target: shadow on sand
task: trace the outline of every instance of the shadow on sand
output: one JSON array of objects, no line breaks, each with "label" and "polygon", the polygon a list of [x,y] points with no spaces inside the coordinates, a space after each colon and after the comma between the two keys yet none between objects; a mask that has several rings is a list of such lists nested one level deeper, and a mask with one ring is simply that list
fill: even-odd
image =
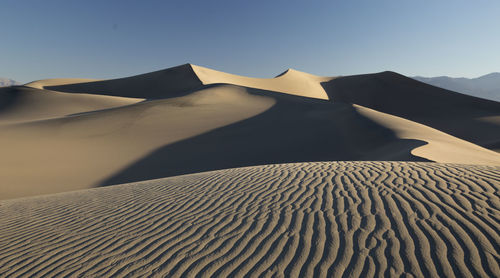
[{"label": "shadow on sand", "polygon": [[276,104],[264,113],[248,119],[175,143],[164,146],[156,150],[100,183],[100,186],[104,186],[220,169],[278,163],[347,160],[383,160],[428,161],[411,155],[409,151],[427,143],[416,140],[400,139],[390,130],[361,115],[349,104],[298,97],[265,91],[249,89],[252,94],[270,96],[276,99]]}]

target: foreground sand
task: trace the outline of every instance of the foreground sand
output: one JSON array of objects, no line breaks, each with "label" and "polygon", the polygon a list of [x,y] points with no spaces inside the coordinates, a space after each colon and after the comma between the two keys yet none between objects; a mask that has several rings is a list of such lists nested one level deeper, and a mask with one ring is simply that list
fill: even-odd
[{"label": "foreground sand", "polygon": [[421,277],[456,276],[482,277],[498,275],[500,255],[500,199],[498,193],[500,185],[500,168],[496,166],[475,166],[429,163],[397,162],[324,162],[274,165],[229,169],[95,189],[28,198],[0,201],[0,277],[37,276],[81,276],[85,277],[159,275],[193,277],[198,276],[253,276],[310,277],[314,275],[323,277],[404,275]]}]

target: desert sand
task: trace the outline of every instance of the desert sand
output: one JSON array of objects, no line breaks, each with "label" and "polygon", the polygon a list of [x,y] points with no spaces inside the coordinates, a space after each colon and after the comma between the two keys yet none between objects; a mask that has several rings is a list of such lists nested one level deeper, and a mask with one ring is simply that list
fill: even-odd
[{"label": "desert sand", "polygon": [[71,79],[51,79],[0,89],[0,276],[100,277],[107,276],[250,276],[319,277],[398,276],[434,277],[445,276],[493,276],[500,272],[500,199],[500,103],[477,98],[431,86],[392,72],[348,76],[322,77],[290,69],[272,78],[254,78],[235,75],[191,64],[186,64],[156,72],[109,80]]},{"label": "desert sand", "polygon": [[497,193],[500,180],[500,167],[406,162],[323,162],[272,165],[224,170],[46,196],[2,201],[0,213],[3,224],[0,228],[0,276],[98,277],[123,276],[137,277],[142,276],[195,277],[200,276],[241,277],[245,276],[326,277],[392,276],[443,277],[447,276],[492,277],[499,273],[500,238],[498,231],[500,200]]}]

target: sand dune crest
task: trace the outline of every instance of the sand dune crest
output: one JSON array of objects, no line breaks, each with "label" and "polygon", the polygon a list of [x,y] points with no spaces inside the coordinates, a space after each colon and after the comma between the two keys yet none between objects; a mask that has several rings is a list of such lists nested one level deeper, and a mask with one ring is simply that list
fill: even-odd
[{"label": "sand dune crest", "polygon": [[274,78],[254,78],[236,75],[215,70],[191,64],[182,65],[158,71],[125,78],[106,80],[68,79],[53,79],[41,80],[29,83],[24,86],[63,92],[101,94],[116,96],[154,99],[181,96],[186,93],[200,88],[204,85],[219,84],[226,84],[271,91],[301,96],[328,100],[328,96],[320,83],[331,80],[331,77],[321,77],[291,69],[288,70]]}]

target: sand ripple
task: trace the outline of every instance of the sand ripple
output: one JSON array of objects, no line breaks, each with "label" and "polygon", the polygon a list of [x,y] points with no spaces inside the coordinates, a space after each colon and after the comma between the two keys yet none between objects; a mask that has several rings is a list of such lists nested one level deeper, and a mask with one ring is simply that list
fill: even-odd
[{"label": "sand ripple", "polygon": [[482,277],[498,275],[500,258],[500,167],[450,165],[430,163],[376,162],[326,162],[259,166],[201,173],[131,184],[30,198],[0,201],[0,277],[37,276],[71,276],[92,277],[115,276],[171,276],[175,277],[228,276],[340,277],[413,275],[419,277],[458,276]]}]

